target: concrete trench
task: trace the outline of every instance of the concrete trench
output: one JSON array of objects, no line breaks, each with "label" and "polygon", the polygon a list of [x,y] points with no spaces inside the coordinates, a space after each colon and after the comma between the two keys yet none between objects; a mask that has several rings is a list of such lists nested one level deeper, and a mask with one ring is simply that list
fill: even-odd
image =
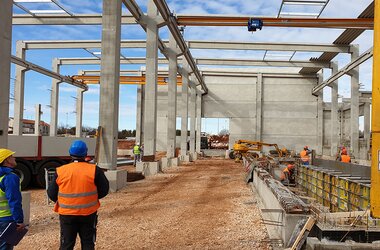
[{"label": "concrete trench", "polygon": [[[367,211],[342,211],[330,212],[330,209],[312,202],[316,200],[311,197],[298,196],[291,191],[274,177],[265,170],[256,166],[254,161],[244,159],[244,166],[247,172],[246,181],[251,187],[252,191],[258,194],[260,198],[259,203],[263,220],[268,232],[271,244],[275,248],[284,248],[291,247],[294,240],[292,234],[296,234],[300,231],[299,227],[305,224],[307,218],[312,217],[316,218],[316,223],[308,234],[303,249],[380,249],[380,220],[370,218]],[[335,164],[329,164],[329,161],[319,160],[313,162],[323,165],[323,170],[327,166],[330,171],[337,171],[341,170],[350,171],[351,168],[358,167],[354,172],[356,176],[362,174],[361,178],[366,179],[369,173],[366,166],[357,166],[353,164],[343,166]],[[278,171],[271,170],[276,177]]]}]

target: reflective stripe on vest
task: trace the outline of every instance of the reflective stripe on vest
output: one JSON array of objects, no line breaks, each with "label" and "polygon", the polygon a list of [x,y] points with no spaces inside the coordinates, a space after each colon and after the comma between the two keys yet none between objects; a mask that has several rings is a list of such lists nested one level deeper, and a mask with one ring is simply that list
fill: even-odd
[{"label": "reflective stripe on vest", "polygon": [[[10,210],[9,204],[4,191],[0,189],[0,218],[5,217],[11,216],[12,214]],[[4,175],[0,177],[0,182],[2,182],[4,178],[7,175]],[[11,173],[9,174],[13,174],[15,173]]]},{"label": "reflective stripe on vest", "polygon": [[97,188],[95,184],[95,177],[96,165],[84,162],[74,162],[57,168],[57,178],[56,182],[59,188],[58,199],[54,210],[60,214],[65,215],[88,215],[96,212],[100,205],[98,198]]},{"label": "reflective stripe on vest", "polygon": [[136,145],[137,146],[134,146],[133,150],[134,154],[140,154],[140,147]]},{"label": "reflective stripe on vest", "polygon": [[302,150],[304,151],[301,151],[300,156],[302,161],[304,162],[308,162],[310,157],[308,156],[310,155],[308,155],[306,150]]}]

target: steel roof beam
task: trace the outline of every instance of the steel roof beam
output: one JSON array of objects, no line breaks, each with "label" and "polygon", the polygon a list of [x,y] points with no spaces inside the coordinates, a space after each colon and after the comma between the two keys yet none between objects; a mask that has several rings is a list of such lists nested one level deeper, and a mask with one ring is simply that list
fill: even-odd
[{"label": "steel roof beam", "polygon": [[88,90],[88,86],[85,85],[78,81],[73,80],[69,77],[61,75],[57,73],[47,69],[40,66],[27,61],[12,55],[11,60],[11,62],[23,67],[27,70],[32,70],[42,74],[53,78],[58,80],[62,82],[65,82],[85,90]]},{"label": "steel roof beam", "polygon": [[333,75],[326,80],[316,86],[312,89],[312,94],[315,95],[325,87],[330,85],[332,83],[337,80],[341,77],[346,74],[349,74],[350,71],[354,69],[367,60],[373,56],[373,48],[370,48],[356,59],[348,64],[343,68]]}]

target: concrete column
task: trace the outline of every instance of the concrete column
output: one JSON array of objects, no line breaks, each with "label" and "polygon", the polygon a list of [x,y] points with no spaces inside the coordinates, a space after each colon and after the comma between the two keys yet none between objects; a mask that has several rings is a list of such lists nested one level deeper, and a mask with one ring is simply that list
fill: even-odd
[{"label": "concrete column", "polygon": [[100,114],[99,123],[103,130],[100,141],[99,154],[99,160],[98,165],[103,168],[112,170],[116,170],[117,151],[118,129],[119,99],[119,87],[120,65],[120,51],[122,0],[103,0],[102,34],[102,47],[100,87]]},{"label": "concrete column", "polygon": [[140,146],[143,142],[143,131],[144,131],[143,127],[144,121],[143,123],[144,113],[143,114],[144,106],[144,96],[145,86],[143,85],[139,85],[137,88],[137,102],[136,121],[136,142],[140,142]]},{"label": "concrete column", "polygon": [[[187,137],[188,125],[188,93],[189,75],[187,72],[183,72],[182,79],[182,91],[181,95],[182,99],[181,123],[181,155],[185,156],[186,154],[187,156],[187,141],[188,135]],[[188,70],[187,62],[184,61],[183,66],[184,70]]]},{"label": "concrete column", "polygon": [[11,56],[12,34],[12,12],[13,0],[2,0],[0,3],[0,21],[1,25],[0,34],[0,87],[1,85],[0,97],[0,147],[8,147],[8,134],[9,112],[9,103],[10,95],[9,97],[10,87],[10,74]]},{"label": "concrete column", "polygon": [[[317,102],[318,110],[317,130],[317,141],[316,154],[321,155],[322,155],[323,151],[323,121],[324,123],[323,114],[323,90],[321,90],[318,94],[318,98]],[[318,84],[322,83],[323,81],[323,73],[322,73],[318,75]]]},{"label": "concrete column", "polygon": [[83,96],[84,90],[79,88],[77,89],[76,108],[76,137],[82,137],[82,129],[83,111]]},{"label": "concrete column", "polygon": [[168,105],[167,138],[167,158],[175,158],[176,138],[176,128],[177,106],[177,69],[178,65],[177,60],[177,45],[174,37],[170,34],[169,45],[170,48],[168,53],[169,57],[169,71],[168,94]]},{"label": "concrete column", "polygon": [[193,85],[190,89],[190,106],[189,104],[190,112],[189,111],[190,119],[190,153],[193,155],[195,152],[195,140],[196,134],[195,136],[196,122],[196,89],[195,84],[191,84]]},{"label": "concrete column", "polygon": [[157,18],[158,12],[153,0],[149,0],[148,5],[148,10],[147,27],[146,31],[147,35],[146,46],[146,81],[145,90],[144,121],[144,152],[143,161],[154,161],[155,159],[156,148],[157,118],[157,86],[158,56],[158,27],[155,18]]},{"label": "concrete column", "polygon": [[256,98],[256,139],[257,141],[261,141],[262,139],[262,100],[263,92],[262,94],[263,86],[262,73],[258,73],[257,78]]},{"label": "concrete column", "polygon": [[34,131],[34,135],[38,135],[37,136],[41,135],[40,131],[40,127],[41,115],[42,114],[41,109],[41,104],[36,104],[35,107],[35,118]]},{"label": "concrete column", "polygon": [[[357,158],[359,157],[359,72],[358,67],[350,71],[351,81],[351,116],[350,120],[351,125],[350,138],[351,145],[350,147],[352,155]],[[351,55],[351,60],[353,61],[359,57],[359,45],[354,45],[350,47],[352,52]]]},{"label": "concrete column", "polygon": [[[370,109],[371,104],[366,102],[364,105],[364,138],[366,146],[366,152],[369,152],[370,148],[370,137],[371,133],[370,129],[371,119],[370,115],[371,113],[371,107]],[[366,159],[368,159],[368,154],[366,154]]]},{"label": "concrete column", "polygon": [[201,153],[201,130],[202,108],[202,95],[200,91],[199,90],[197,94],[196,109],[197,109],[196,116],[196,151],[197,153]]},{"label": "concrete column", "polygon": [[[338,111],[338,81],[339,80],[335,81],[330,85],[331,89],[331,140],[331,145],[330,156],[335,156],[337,152],[339,136],[339,132]],[[332,62],[331,65],[332,75],[336,74],[338,71],[338,63],[336,62]]]},{"label": "concrete column", "polygon": [[[25,79],[25,75],[26,69],[18,65],[15,65],[15,69],[16,71],[15,75],[16,81],[15,79],[14,102],[14,119],[13,134],[16,135],[22,135],[23,131],[23,124],[22,119],[23,121],[24,103],[24,97]],[[22,41],[17,41],[16,46],[16,56],[22,59],[25,59],[25,43]]]},{"label": "concrete column", "polygon": [[[49,135],[53,137],[57,135],[58,117],[59,94],[59,87],[60,81],[56,79],[52,78],[51,99],[50,106],[51,110],[51,114],[50,127]],[[53,59],[52,66],[52,71],[57,72],[55,73],[60,73],[60,63],[58,59]]]}]

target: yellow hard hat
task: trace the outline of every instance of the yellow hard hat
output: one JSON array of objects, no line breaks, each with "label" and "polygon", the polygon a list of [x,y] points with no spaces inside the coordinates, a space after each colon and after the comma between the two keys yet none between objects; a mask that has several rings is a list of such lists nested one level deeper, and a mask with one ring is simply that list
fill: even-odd
[{"label": "yellow hard hat", "polygon": [[0,150],[0,163],[1,163],[6,159],[16,153],[8,149],[2,148]]}]

